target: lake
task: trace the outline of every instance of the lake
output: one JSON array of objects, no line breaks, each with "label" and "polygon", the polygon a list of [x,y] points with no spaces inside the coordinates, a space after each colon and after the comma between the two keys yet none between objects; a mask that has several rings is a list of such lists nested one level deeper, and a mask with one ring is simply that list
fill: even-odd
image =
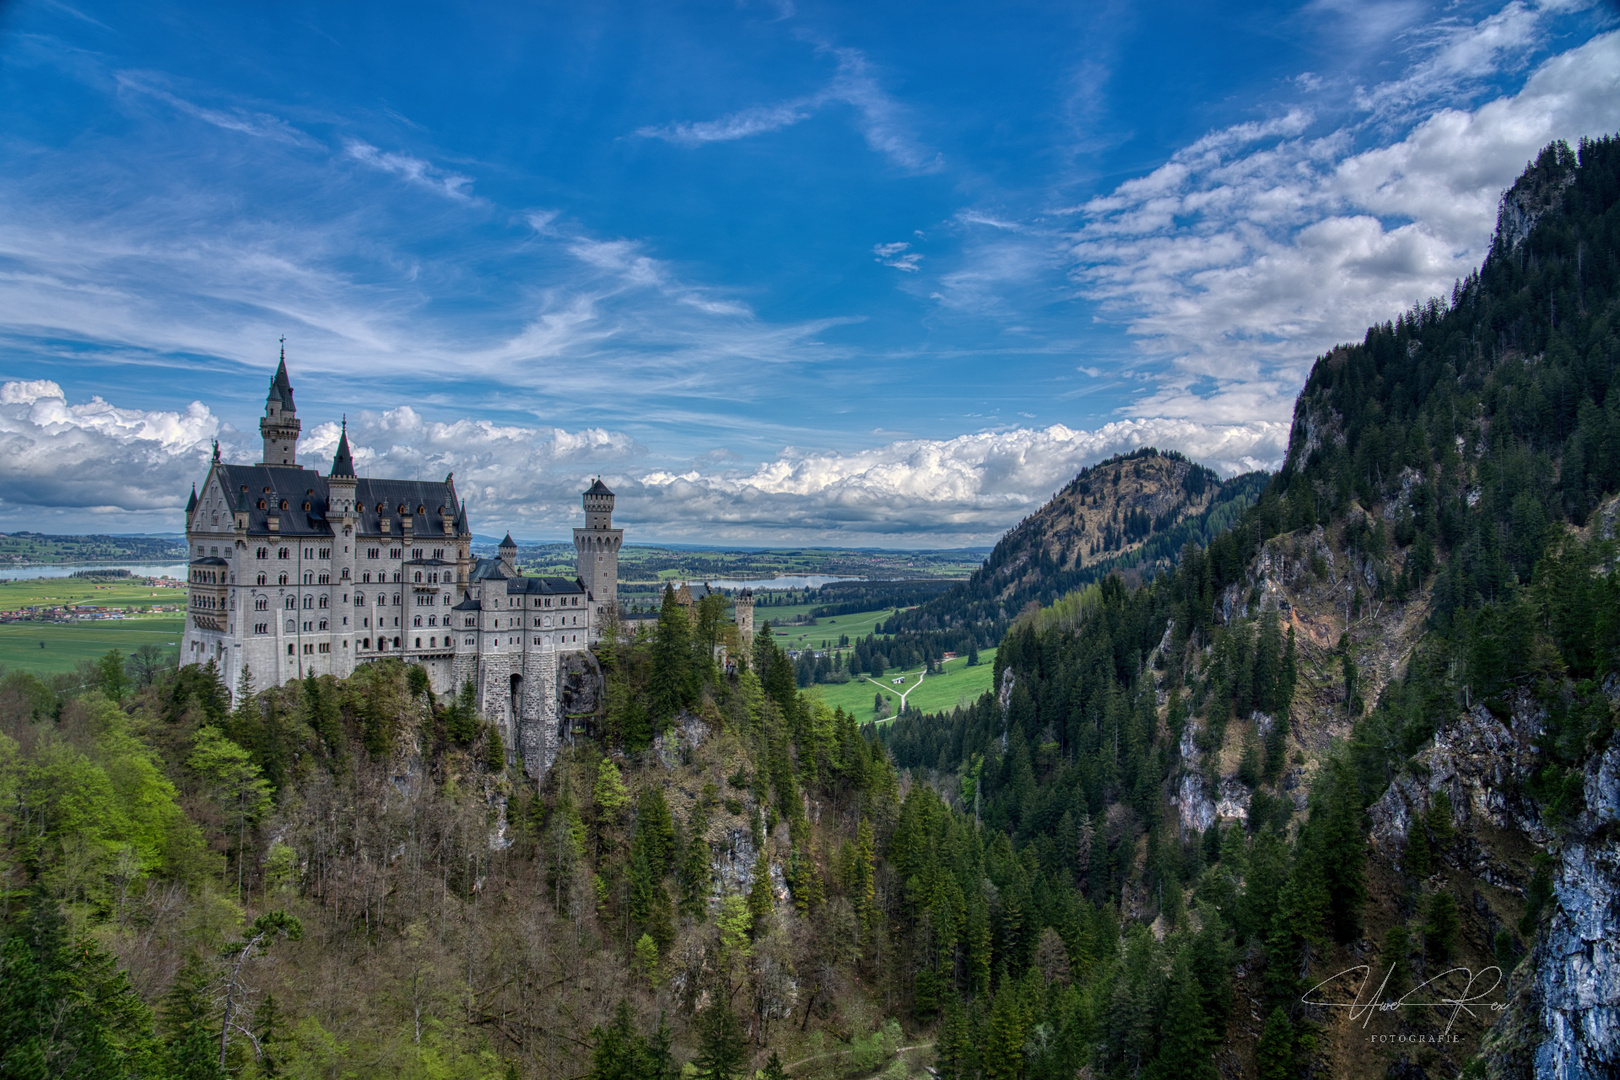
[{"label": "lake", "polygon": [[76,572],[86,570],[127,570],[135,577],[168,577],[183,581],[187,580],[188,568],[187,563],[164,563],[160,564],[120,563],[116,564],[71,564],[0,566],[0,580],[27,580],[71,577]]}]

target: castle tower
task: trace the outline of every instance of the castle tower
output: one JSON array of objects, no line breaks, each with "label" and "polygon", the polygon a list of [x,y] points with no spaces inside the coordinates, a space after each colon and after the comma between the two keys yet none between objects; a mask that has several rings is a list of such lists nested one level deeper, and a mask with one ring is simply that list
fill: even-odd
[{"label": "castle tower", "polygon": [[498,558],[503,567],[513,576],[517,573],[515,562],[517,550],[517,545],[508,531],[498,547]]},{"label": "castle tower", "polygon": [[617,617],[617,561],[624,530],[613,528],[611,519],[615,496],[598,478],[583,495],[586,527],[574,529],[577,573],[593,600],[597,615]]},{"label": "castle tower", "polygon": [[746,655],[751,655],[754,633],[754,598],[751,589],[745,588],[734,598],[734,616],[742,649]]},{"label": "castle tower", "polygon": [[296,451],[301,425],[298,419],[285,363],[285,347],[283,338],[280,363],[270,385],[265,413],[259,424],[263,440],[263,456],[260,464],[276,466],[296,466]]}]

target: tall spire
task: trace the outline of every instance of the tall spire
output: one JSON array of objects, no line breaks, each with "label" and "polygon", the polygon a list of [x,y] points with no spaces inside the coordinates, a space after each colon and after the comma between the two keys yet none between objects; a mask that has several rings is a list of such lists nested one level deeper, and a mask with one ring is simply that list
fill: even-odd
[{"label": "tall spire", "polygon": [[340,441],[334,458],[330,475],[333,478],[355,478],[355,472],[352,456],[346,433],[346,415],[343,419],[342,432],[340,436]]},{"label": "tall spire", "polygon": [[285,337],[283,334],[278,366],[270,384],[264,415],[259,422],[264,444],[262,464],[291,466],[296,465],[296,453],[301,424],[297,418],[292,389],[285,364]]}]

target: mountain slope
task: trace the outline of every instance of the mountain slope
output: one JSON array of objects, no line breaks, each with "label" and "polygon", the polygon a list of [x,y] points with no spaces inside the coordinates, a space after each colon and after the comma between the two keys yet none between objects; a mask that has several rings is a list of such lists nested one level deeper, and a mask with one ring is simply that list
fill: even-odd
[{"label": "mountain slope", "polygon": [[1086,468],[1046,504],[1008,533],[968,582],[887,622],[889,633],[970,630],[982,645],[994,644],[1026,604],[1048,604],[1068,592],[1117,569],[1149,573],[1171,566],[1186,542],[1203,544],[1230,524],[1265,486],[1263,474],[1248,474],[1223,482],[1216,473],[1175,453],[1147,448]]},{"label": "mountain slope", "polygon": [[[1620,593],[1614,532],[1620,453],[1620,141],[1549,147],[1504,197],[1499,236],[1484,267],[1454,290],[1320,359],[1300,396],[1286,465],[1232,527],[1143,589],[1113,577],[1010,631],[996,657],[999,694],[945,716],[900,719],[883,733],[899,764],[951,793],[1037,870],[1038,890],[1067,879],[1122,920],[1124,948],[1097,967],[1086,1059],[1096,1075],[1132,1076],[1150,1056],[1160,1074],[1218,1068],[1227,1075],[1602,1075],[1619,1067],[1620,979],[1612,947],[1620,932]],[[1362,1001],[1478,996],[1483,1005],[1466,1013],[1405,1005],[1352,1016],[1357,981],[1319,982],[1370,964]],[[1487,991],[1494,967],[1512,971],[1506,990]],[[1049,1011],[1044,1022],[1059,1033],[1074,1019]]]}]

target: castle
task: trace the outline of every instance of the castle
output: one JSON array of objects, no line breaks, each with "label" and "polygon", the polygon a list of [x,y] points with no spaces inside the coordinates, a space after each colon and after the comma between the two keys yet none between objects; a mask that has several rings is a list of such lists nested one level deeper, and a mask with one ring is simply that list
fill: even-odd
[{"label": "castle", "polygon": [[589,648],[617,617],[618,557],[624,530],[612,528],[613,494],[599,479],[583,495],[585,526],[574,530],[577,578],[524,576],[515,566],[516,546],[508,533],[494,559],[474,557],[466,506],[457,496],[452,473],[441,482],[359,478],[344,428],[328,476],[296,464],[300,429],[283,353],[260,422],[264,454],[257,465],[223,463],[218,447],[201,488],[194,487],[186,511],[186,536],[190,551],[188,615],[180,662],[216,664],[228,688],[280,685],[310,673],[348,677],[360,664],[396,657],[425,668],[435,693],[452,693],[471,680],[482,715],[500,726],[509,752],[534,777],[551,765],[572,714],[592,710],[600,676]]}]

